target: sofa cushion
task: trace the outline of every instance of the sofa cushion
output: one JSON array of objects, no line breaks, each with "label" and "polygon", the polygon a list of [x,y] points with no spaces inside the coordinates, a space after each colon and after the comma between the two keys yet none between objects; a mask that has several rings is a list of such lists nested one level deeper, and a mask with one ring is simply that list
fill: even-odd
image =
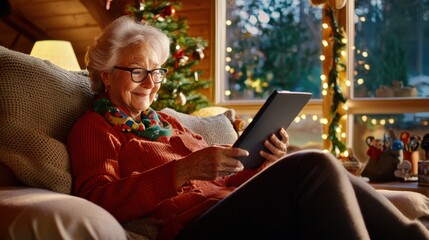
[{"label": "sofa cushion", "polygon": [[2,221],[0,221],[0,234],[1,238],[10,239],[110,239],[114,240],[119,239],[127,239],[126,232],[115,218],[105,210],[97,205],[81,198],[64,194],[56,193],[42,189],[23,187],[5,187],[0,189],[0,211],[2,215]]},{"label": "sofa cushion", "polygon": [[71,193],[71,176],[69,172],[69,161],[65,144],[68,133],[72,125],[88,106],[92,97],[89,84],[87,78],[75,72],[70,72],[45,61],[0,46],[0,125],[0,161],[12,169],[18,179],[29,186],[44,188],[63,193]]},{"label": "sofa cushion", "polygon": [[223,113],[218,114],[214,116],[203,117],[190,115],[178,112],[173,109],[169,108],[165,108],[161,110],[161,111],[174,117],[178,119],[184,126],[193,131],[203,136],[205,140],[209,145],[218,144],[233,144],[238,137],[238,135],[234,128],[233,124],[235,113],[232,109],[227,110]]}]

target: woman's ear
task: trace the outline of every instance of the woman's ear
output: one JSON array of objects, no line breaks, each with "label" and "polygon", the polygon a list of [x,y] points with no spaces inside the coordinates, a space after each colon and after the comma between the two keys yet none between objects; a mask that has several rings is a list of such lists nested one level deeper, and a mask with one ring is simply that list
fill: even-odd
[{"label": "woman's ear", "polygon": [[106,72],[100,72],[99,75],[103,83],[106,88],[109,86],[110,86],[109,74]]}]

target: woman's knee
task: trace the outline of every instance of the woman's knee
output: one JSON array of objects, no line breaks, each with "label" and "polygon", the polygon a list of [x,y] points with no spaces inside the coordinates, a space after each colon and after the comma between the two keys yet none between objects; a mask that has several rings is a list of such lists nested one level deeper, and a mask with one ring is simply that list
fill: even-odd
[{"label": "woman's knee", "polygon": [[332,167],[338,165],[338,159],[336,159],[332,154],[316,149],[312,150],[308,149],[310,150],[304,150],[298,151],[286,156],[285,158],[280,161],[288,161],[292,159],[296,159],[294,160],[297,161],[307,164],[311,166],[326,167]]}]

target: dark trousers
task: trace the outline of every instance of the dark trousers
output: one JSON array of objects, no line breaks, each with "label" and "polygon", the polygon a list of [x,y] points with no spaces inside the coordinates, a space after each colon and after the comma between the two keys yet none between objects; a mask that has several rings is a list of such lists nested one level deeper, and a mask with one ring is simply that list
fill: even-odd
[{"label": "dark trousers", "polygon": [[320,151],[302,151],[289,155],[271,166],[248,181],[197,219],[186,226],[177,238],[185,240],[196,239],[429,239],[429,233],[421,223],[409,220],[386,199],[365,182],[347,172],[340,164],[338,160],[327,154]]}]

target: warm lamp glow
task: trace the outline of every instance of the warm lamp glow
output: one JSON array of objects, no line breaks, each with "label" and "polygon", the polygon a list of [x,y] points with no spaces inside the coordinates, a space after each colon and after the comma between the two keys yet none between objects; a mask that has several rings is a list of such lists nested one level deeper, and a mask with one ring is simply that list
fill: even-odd
[{"label": "warm lamp glow", "polygon": [[58,66],[67,70],[76,71],[82,70],[81,69],[71,43],[67,41],[53,40],[45,40],[41,41],[37,41],[34,45],[30,54],[32,56],[37,57],[44,60],[47,60]]}]

